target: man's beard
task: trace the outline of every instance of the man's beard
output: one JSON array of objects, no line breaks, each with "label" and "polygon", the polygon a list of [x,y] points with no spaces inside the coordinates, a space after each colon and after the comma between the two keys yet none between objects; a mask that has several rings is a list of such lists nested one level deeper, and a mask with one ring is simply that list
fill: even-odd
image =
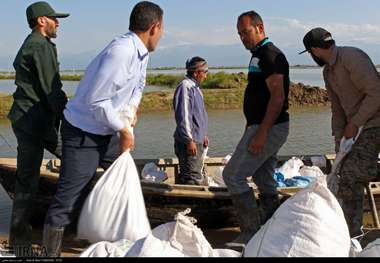
[{"label": "man's beard", "polygon": [[320,67],[324,67],[326,63],[324,60],[318,57],[311,53],[312,58]]},{"label": "man's beard", "polygon": [[50,38],[56,38],[57,36],[57,29],[54,27],[49,27],[46,31],[47,36]]}]

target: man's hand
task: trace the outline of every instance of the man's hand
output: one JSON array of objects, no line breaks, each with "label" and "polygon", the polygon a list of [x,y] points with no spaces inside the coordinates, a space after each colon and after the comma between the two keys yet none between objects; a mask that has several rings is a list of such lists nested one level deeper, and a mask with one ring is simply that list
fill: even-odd
[{"label": "man's hand", "polygon": [[192,141],[188,143],[187,146],[187,151],[188,155],[193,156],[195,156],[197,154],[197,150],[196,145],[194,141]]},{"label": "man's hand", "polygon": [[205,136],[203,145],[206,149],[207,148],[209,144],[209,140],[207,136]]},{"label": "man's hand", "polygon": [[266,129],[259,127],[255,135],[254,135],[248,148],[248,151],[255,155],[262,153],[264,149],[266,142],[268,133],[267,129]]},{"label": "man's hand", "polygon": [[128,128],[123,128],[123,129],[119,131],[120,137],[120,150],[122,153],[128,150],[131,150],[131,152],[134,148],[134,137],[132,133],[130,132]]},{"label": "man's hand", "polygon": [[347,140],[348,139],[352,138],[356,136],[358,132],[358,128],[355,124],[351,123],[348,123],[345,128],[344,132],[344,136]]}]

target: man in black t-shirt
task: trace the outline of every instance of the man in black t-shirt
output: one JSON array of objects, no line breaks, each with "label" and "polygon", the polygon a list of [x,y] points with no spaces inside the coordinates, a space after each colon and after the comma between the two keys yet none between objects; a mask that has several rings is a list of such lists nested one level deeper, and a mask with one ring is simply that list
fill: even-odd
[{"label": "man in black t-shirt", "polygon": [[[279,204],[277,189],[277,183],[273,177],[274,172],[277,162],[277,153],[286,140],[289,132],[288,98],[289,84],[289,66],[285,55],[266,37],[263,22],[260,16],[254,10],[239,15],[237,26],[239,35],[243,44],[252,54],[249,66],[248,83],[244,96],[244,112],[247,122],[244,134],[223,172],[223,177],[231,196],[235,208],[237,212],[241,233],[235,240],[226,244],[229,247],[243,247],[257,231],[273,214]],[[260,209],[251,188],[248,186],[247,178],[251,176],[260,193]]]}]

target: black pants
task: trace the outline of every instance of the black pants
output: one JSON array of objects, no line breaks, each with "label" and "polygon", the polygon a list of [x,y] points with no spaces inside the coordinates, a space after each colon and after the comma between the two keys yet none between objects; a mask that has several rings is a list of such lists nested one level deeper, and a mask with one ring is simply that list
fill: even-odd
[{"label": "black pants", "polygon": [[204,153],[204,148],[203,144],[196,144],[197,152],[195,156],[188,155],[187,150],[187,144],[177,141],[176,140],[174,145],[175,153],[179,161],[179,174],[176,176],[175,181],[176,184],[200,185],[201,185],[203,181],[202,166],[203,162],[202,157],[203,151]]},{"label": "black pants", "polygon": [[78,215],[83,204],[91,189],[90,182],[96,174],[96,170],[99,165],[106,170],[120,154],[119,145],[119,139],[117,134],[104,136],[89,133],[75,127],[65,120],[63,120],[61,131],[62,137],[62,159],[61,163],[60,176],[57,187],[57,191],[50,206],[45,219],[45,223],[53,227],[64,227],[70,224]]},{"label": "black pants", "polygon": [[37,134],[34,135],[28,132],[13,126],[11,126],[17,139],[17,168],[15,184],[15,195],[13,203],[12,212],[10,231],[10,244],[13,246],[29,246],[31,243],[31,227],[29,222],[31,213],[33,210],[33,204],[34,198],[38,190],[41,164],[42,164],[44,148],[59,158],[61,157],[61,143],[58,137],[57,130],[53,126],[45,132],[44,136]]}]

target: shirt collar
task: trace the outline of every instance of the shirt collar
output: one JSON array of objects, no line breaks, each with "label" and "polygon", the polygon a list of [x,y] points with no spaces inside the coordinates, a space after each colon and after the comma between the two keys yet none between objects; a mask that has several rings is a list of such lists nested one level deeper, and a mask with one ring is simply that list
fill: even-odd
[{"label": "shirt collar", "polygon": [[38,31],[37,30],[33,30],[31,34],[39,37],[44,39],[54,46],[55,46],[55,43],[51,41],[51,39],[43,35]]},{"label": "shirt collar", "polygon": [[200,86],[199,82],[192,77],[191,77],[187,75],[185,77],[195,83],[195,86],[198,87]]},{"label": "shirt collar", "polygon": [[268,37],[266,37],[258,43],[251,51],[251,53],[255,53],[256,52],[262,47],[266,45],[270,42]]},{"label": "shirt collar", "polygon": [[329,66],[333,66],[336,62],[337,61],[338,49],[335,45],[332,51],[332,56],[330,60],[328,62]]},{"label": "shirt collar", "polygon": [[144,60],[144,59],[149,53],[145,45],[139,37],[133,32],[131,31],[127,34],[130,34],[132,37],[132,39],[135,44],[138,51],[138,56],[140,60],[140,61]]}]

